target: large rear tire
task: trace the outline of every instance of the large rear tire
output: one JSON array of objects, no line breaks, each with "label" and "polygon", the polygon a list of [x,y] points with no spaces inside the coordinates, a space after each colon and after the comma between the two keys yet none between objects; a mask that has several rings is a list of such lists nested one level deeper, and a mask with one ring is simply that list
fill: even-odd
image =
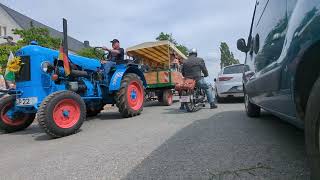
[{"label": "large rear tire", "polygon": [[126,118],[135,116],[140,115],[143,110],[144,102],[144,89],[143,84],[139,76],[135,74],[131,73],[127,73],[123,78],[121,82],[121,86],[119,91],[117,94],[117,106],[119,109],[120,114],[121,113],[122,117]]},{"label": "large rear tire", "polygon": [[69,91],[59,91],[54,93],[53,93],[47,97],[43,101],[38,111],[37,115],[37,119],[39,123],[40,127],[42,127],[48,135],[54,138],[57,138],[66,136],[77,133],[84,121],[86,117],[86,106],[84,102],[81,97],[77,94],[73,92]]},{"label": "large rear tire", "polygon": [[173,103],[173,95],[172,90],[168,89],[166,90],[164,90],[163,93],[162,98],[163,96],[163,102],[162,102],[164,106],[171,106]]},{"label": "large rear tire", "polygon": [[243,96],[245,96],[244,101],[245,105],[246,113],[248,117],[259,117],[261,113],[261,108],[258,106],[252,103],[251,102],[249,98],[248,94],[244,93],[246,94]]},{"label": "large rear tire", "polygon": [[23,130],[30,126],[34,120],[35,116],[34,112],[31,114],[27,114],[22,112],[14,112],[16,113],[10,115],[8,112],[10,112],[10,109],[14,107],[14,97],[12,96],[2,96],[0,102],[0,129],[4,130],[5,132],[10,133]]},{"label": "large rear tire", "polygon": [[319,106],[320,102],[320,78],[318,78],[318,79],[313,87],[313,88],[309,97],[308,100],[306,111],[305,122],[305,139],[307,152],[309,159],[311,170],[311,179],[314,180],[319,180],[320,178],[320,110]]}]

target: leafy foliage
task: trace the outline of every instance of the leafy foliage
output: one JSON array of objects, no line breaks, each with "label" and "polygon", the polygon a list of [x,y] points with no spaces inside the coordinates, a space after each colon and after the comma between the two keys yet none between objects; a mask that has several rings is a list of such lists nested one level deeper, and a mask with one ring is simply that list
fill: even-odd
[{"label": "leafy foliage", "polygon": [[220,65],[221,69],[224,67],[235,64],[239,64],[240,63],[238,59],[235,59],[233,54],[230,50],[229,47],[226,42],[221,42],[220,47],[221,57],[221,61]]},{"label": "leafy foliage", "polygon": [[100,59],[104,56],[104,52],[101,50],[96,50],[93,48],[85,48],[81,49],[78,53],[77,51],[77,54],[84,57],[99,59]]},{"label": "leafy foliage", "polygon": [[3,45],[1,46],[0,47],[0,73],[3,74],[5,70],[4,67],[6,67],[8,58],[10,53],[10,51],[15,52],[19,49],[20,49],[21,46],[17,46]]},{"label": "leafy foliage", "polygon": [[31,41],[37,41],[39,45],[45,47],[53,49],[58,49],[60,45],[62,39],[50,37],[49,30],[45,28],[32,27],[29,29],[25,29],[27,30],[21,29],[23,30],[18,29],[14,29],[13,32],[15,34],[20,36],[21,38],[22,39],[18,41],[18,45],[23,46],[30,44]]},{"label": "leafy foliage", "polygon": [[187,56],[188,54],[188,48],[185,46],[181,44],[180,44],[174,39],[172,34],[170,32],[170,34],[162,32],[157,36],[159,37],[156,37],[156,40],[160,41],[165,40],[167,40],[174,44],[176,47],[178,49],[185,55]]},{"label": "leafy foliage", "polygon": [[[19,40],[15,46],[3,45],[0,46],[0,68],[3,72],[6,66],[10,51],[14,53],[23,46],[30,44],[31,41],[37,41],[39,45],[49,48],[54,49],[58,49],[60,45],[61,41],[61,39],[51,37],[48,29],[44,28],[31,27],[30,29],[23,30],[17,29],[13,29],[13,33],[20,36],[22,40]],[[2,72],[0,72],[0,73],[4,73]]]}]

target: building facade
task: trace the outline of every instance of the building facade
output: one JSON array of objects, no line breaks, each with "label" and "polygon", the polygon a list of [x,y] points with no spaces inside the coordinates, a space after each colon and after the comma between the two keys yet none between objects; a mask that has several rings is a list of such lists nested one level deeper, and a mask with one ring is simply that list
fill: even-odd
[{"label": "building facade", "polygon": [[[62,39],[63,37],[63,33],[43,24],[12,9],[0,3],[0,37],[7,36],[12,36],[14,40],[14,42],[16,42],[21,38],[17,35],[14,35],[12,31],[14,29],[28,29],[33,26],[36,27],[44,28],[48,29],[51,36],[53,37]],[[75,39],[69,36],[68,37],[68,47],[70,51],[74,53],[86,47],[89,47],[89,43],[88,41],[82,42]],[[5,39],[1,38],[0,39],[0,44],[4,43],[7,41]]]}]

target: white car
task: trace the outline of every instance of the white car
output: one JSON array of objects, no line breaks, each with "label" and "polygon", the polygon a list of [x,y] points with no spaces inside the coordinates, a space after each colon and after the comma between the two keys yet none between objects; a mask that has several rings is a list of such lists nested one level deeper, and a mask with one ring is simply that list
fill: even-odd
[{"label": "white car", "polygon": [[243,86],[242,77],[243,79],[243,72],[247,69],[245,65],[241,64],[236,64],[238,65],[234,65],[228,66],[223,68],[216,79],[214,79],[215,83],[215,91],[216,91],[215,95],[218,102],[222,102],[224,100],[223,99],[231,97],[232,98],[242,98],[244,97]]}]

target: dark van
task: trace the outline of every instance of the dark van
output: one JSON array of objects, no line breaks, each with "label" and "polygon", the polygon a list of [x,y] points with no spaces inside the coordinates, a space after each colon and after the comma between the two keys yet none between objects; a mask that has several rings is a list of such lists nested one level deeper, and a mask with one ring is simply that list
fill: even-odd
[{"label": "dark van", "polygon": [[257,0],[255,7],[248,39],[239,39],[237,43],[238,49],[246,54],[245,65],[250,69],[243,76],[246,112],[249,117],[258,117],[262,108],[288,121],[305,129],[306,146],[310,161],[312,174],[312,179],[320,180],[320,72],[320,0]]}]

